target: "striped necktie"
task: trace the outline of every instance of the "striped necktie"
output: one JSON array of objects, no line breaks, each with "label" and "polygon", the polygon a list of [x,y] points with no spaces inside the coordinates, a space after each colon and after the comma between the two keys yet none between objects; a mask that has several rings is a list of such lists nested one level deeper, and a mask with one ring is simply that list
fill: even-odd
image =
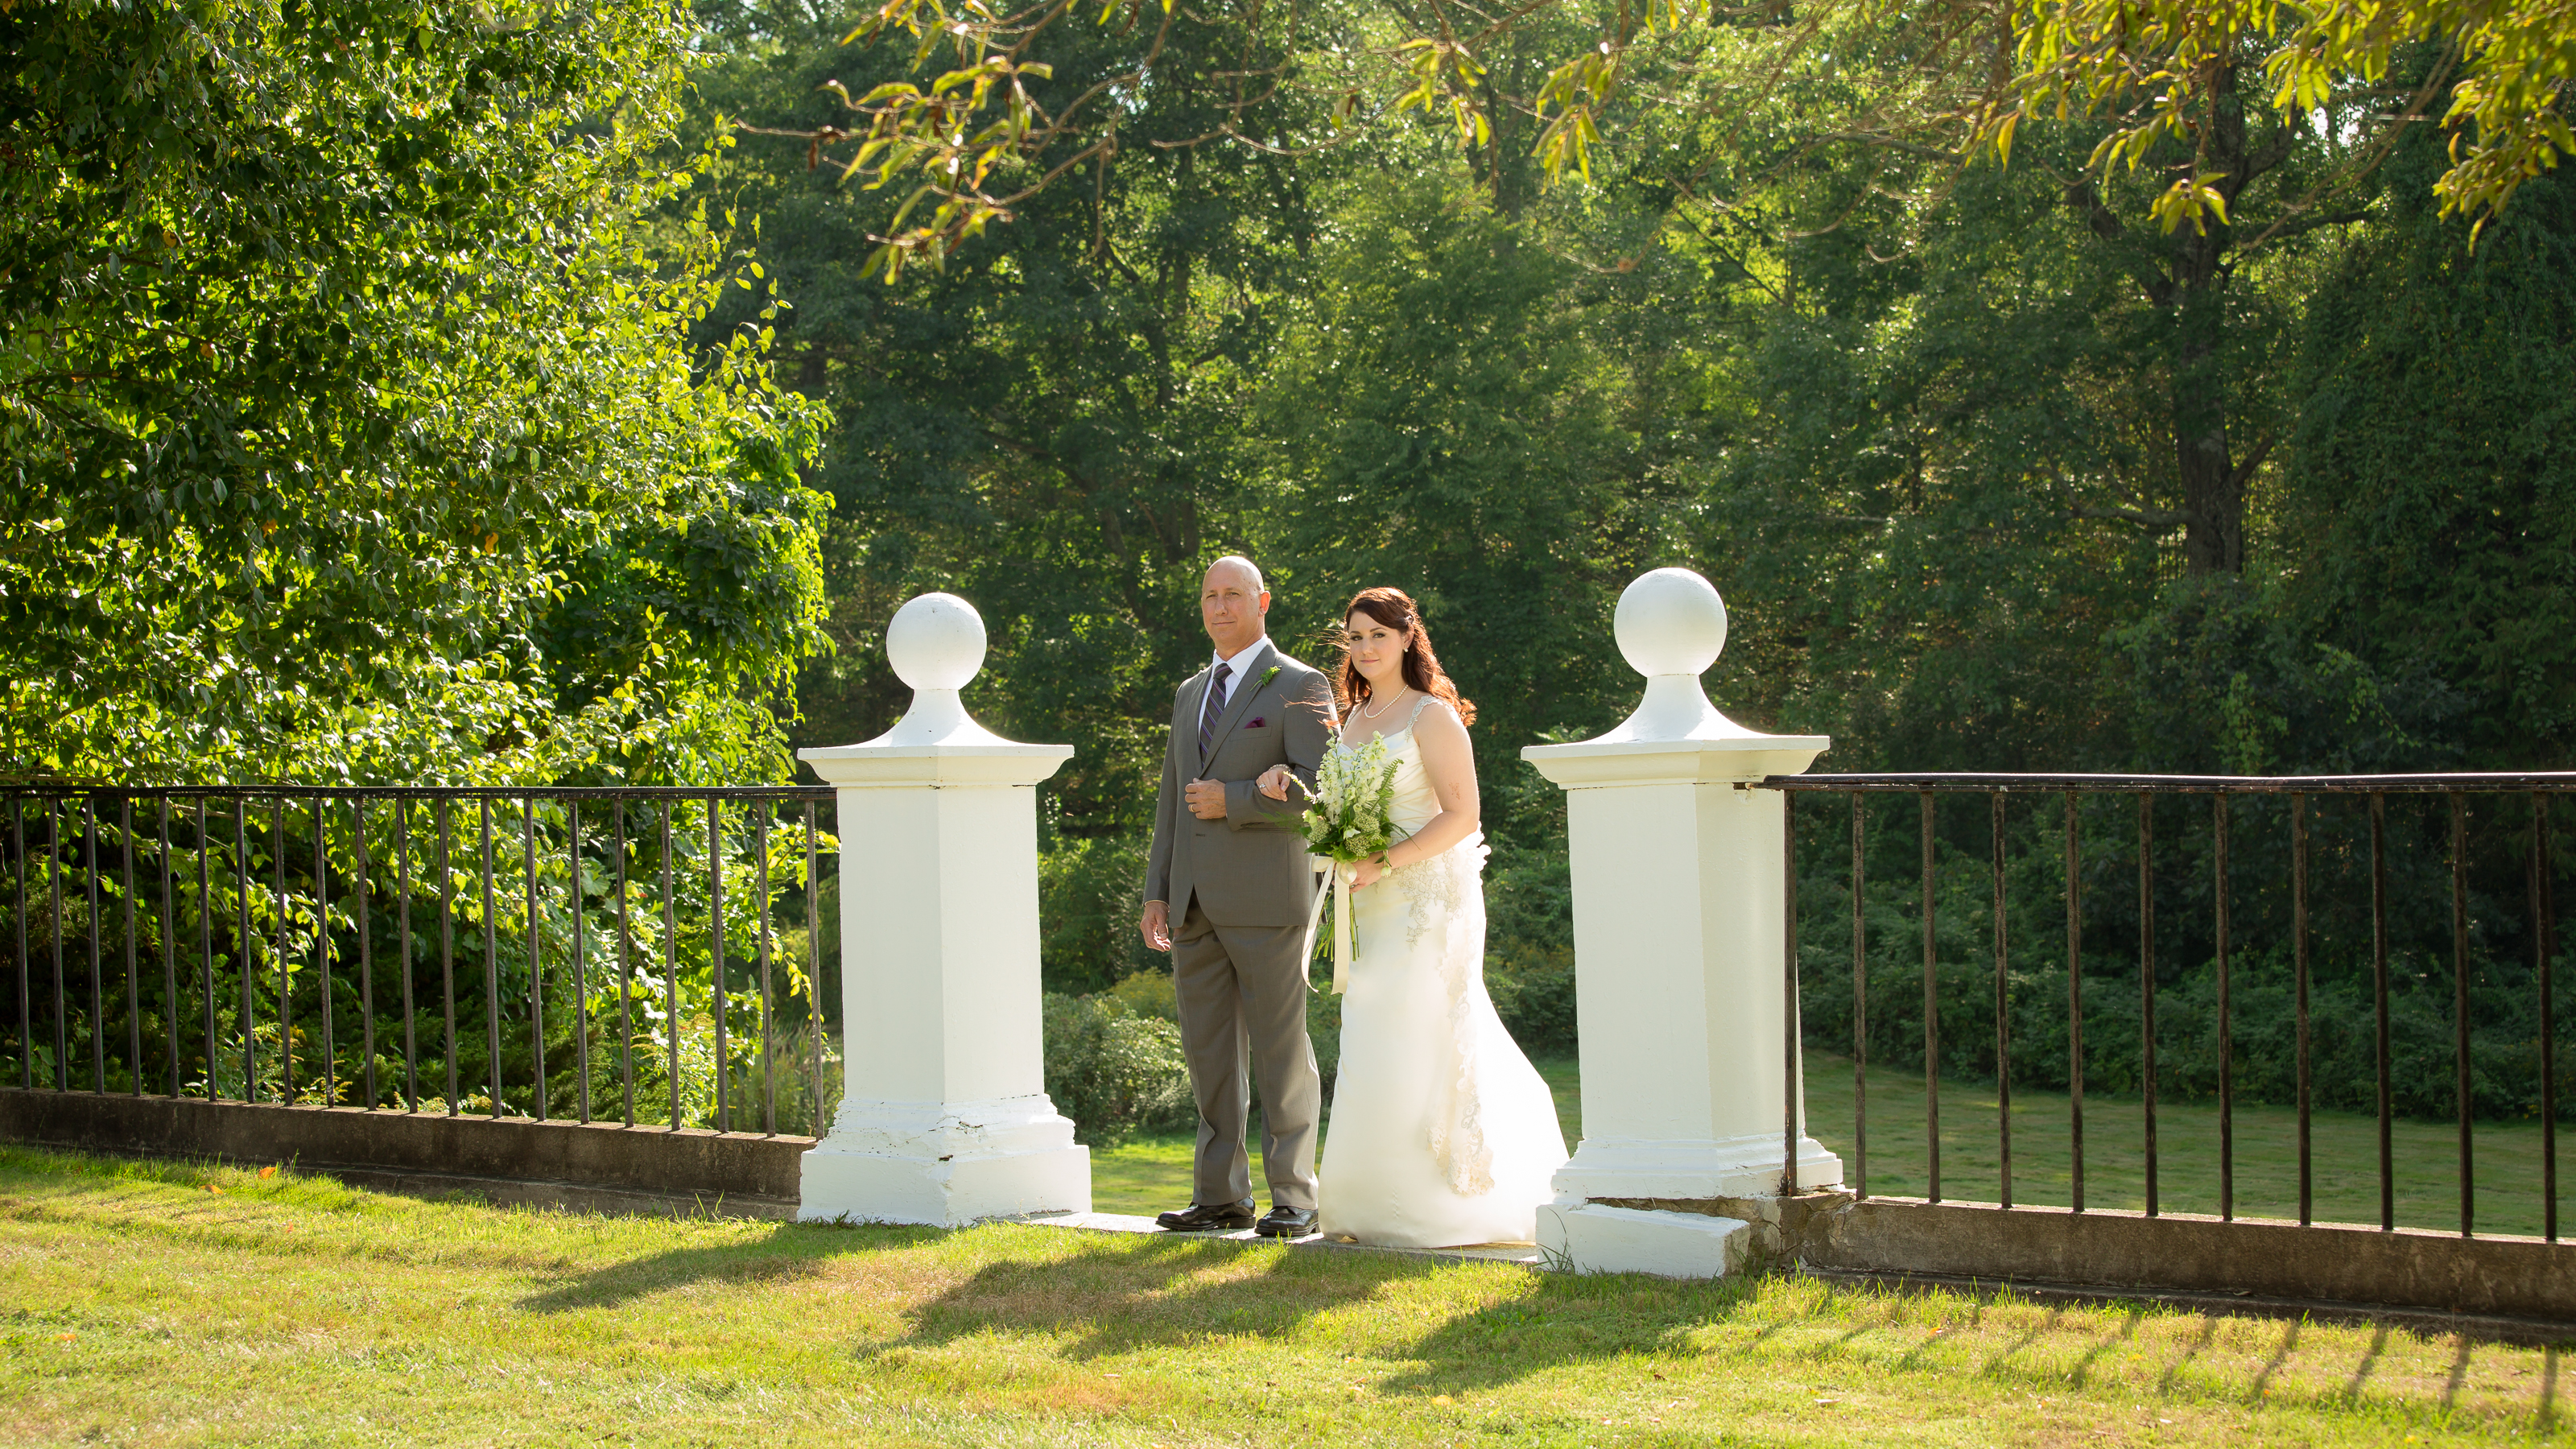
[{"label": "striped necktie", "polygon": [[1219,662],[1214,669],[1205,701],[1199,733],[1200,758],[1205,761],[1212,747],[1214,730],[1227,702],[1226,682],[1232,671],[1229,663]]}]

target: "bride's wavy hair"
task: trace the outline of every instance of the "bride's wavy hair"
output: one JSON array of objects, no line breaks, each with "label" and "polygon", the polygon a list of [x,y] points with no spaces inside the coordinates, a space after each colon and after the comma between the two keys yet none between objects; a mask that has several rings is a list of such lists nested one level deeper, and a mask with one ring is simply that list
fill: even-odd
[{"label": "bride's wavy hair", "polygon": [[[1352,598],[1340,617],[1346,629],[1349,616],[1362,613],[1384,626],[1409,633],[1401,665],[1404,681],[1411,687],[1448,704],[1458,715],[1463,724],[1472,725],[1477,714],[1474,705],[1463,697],[1440,666],[1417,605],[1404,591],[1393,587],[1376,587],[1362,590]],[[1346,638],[1342,662],[1334,677],[1335,694],[1344,716],[1370,698],[1371,686],[1350,659]]]}]

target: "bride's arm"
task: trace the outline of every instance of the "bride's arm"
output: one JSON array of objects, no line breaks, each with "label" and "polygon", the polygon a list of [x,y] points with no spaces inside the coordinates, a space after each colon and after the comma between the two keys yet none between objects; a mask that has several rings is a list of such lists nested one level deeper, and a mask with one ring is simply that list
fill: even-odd
[{"label": "bride's arm", "polygon": [[1354,883],[1364,887],[1388,869],[1410,865],[1448,850],[1474,833],[1480,822],[1480,804],[1472,749],[1466,728],[1446,703],[1436,703],[1425,709],[1414,727],[1426,775],[1442,811],[1414,834],[1358,867]]}]

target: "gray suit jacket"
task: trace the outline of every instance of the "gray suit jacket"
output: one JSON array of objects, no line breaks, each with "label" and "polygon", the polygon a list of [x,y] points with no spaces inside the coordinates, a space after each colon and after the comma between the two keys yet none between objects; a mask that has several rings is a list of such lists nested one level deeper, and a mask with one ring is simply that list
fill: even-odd
[{"label": "gray suit jacket", "polygon": [[[1266,644],[1242,679],[1235,680],[1204,760],[1199,750],[1199,724],[1213,665],[1188,679],[1176,692],[1145,886],[1145,899],[1166,901],[1174,927],[1185,917],[1193,894],[1212,924],[1243,927],[1302,926],[1309,912],[1316,882],[1299,829],[1329,737],[1333,706],[1330,685],[1323,674]],[[1225,782],[1227,813],[1223,821],[1201,821],[1187,810],[1182,787],[1194,778]],[[1279,802],[1258,793],[1253,784],[1264,771],[1286,764],[1305,787]]]}]

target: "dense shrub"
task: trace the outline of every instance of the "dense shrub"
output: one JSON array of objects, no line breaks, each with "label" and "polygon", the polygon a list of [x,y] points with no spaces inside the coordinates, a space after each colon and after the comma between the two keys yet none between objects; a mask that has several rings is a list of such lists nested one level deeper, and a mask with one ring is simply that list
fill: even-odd
[{"label": "dense shrub", "polygon": [[[1307,997],[1307,1027],[1319,1069],[1325,1100],[1329,1104],[1336,1077],[1340,1052],[1340,998],[1330,993],[1327,981],[1318,981]],[[1137,971],[1120,980],[1109,994],[1140,1016],[1156,1017],[1178,1025],[1177,999],[1171,971],[1166,967]],[[1194,1115],[1184,1114],[1183,1128],[1196,1124]]]},{"label": "dense shrub", "polygon": [[1096,1148],[1112,1148],[1139,1134],[1178,1132],[1192,1125],[1195,1115],[1177,1026],[1158,1017],[1141,1016],[1122,998],[1111,994],[1080,997],[1048,993],[1043,1002],[1045,1088],[1058,1110],[1074,1122],[1081,1142]]},{"label": "dense shrub", "polygon": [[1543,944],[1522,940],[1506,942],[1486,962],[1485,980],[1499,1017],[1524,1052],[1532,1058],[1572,1057],[1578,1048],[1574,955],[1570,945]]},{"label": "dense shrub", "polygon": [[[2454,969],[2445,935],[2447,881],[2391,806],[2389,949],[2392,1108],[2400,1115],[2444,1121],[2456,1113]],[[2235,1101],[2289,1106],[2297,1100],[2296,965],[2278,897],[2287,872],[2260,857],[2279,825],[2239,806],[2227,1041]],[[2354,851],[2332,849],[2321,818],[2310,925],[2310,1098],[2318,1110],[2375,1111],[2377,1060],[2366,886],[2331,888]],[[2509,865],[2472,852],[2469,1007],[2472,1113],[2493,1121],[2539,1112],[2541,1036],[2529,940],[2516,938],[2519,902],[2479,887]],[[2004,982],[2013,1083],[2045,1091],[2067,1088],[2071,1063],[2060,840],[2012,841],[2006,872],[2009,960]],[[2186,868],[2160,872],[2156,999],[2157,1092],[2165,1101],[2215,1100],[2222,1058],[2205,863],[2178,839],[2159,848]],[[2085,1083],[2090,1091],[2128,1097],[2142,1092],[2143,1001],[2137,967],[2132,856],[2122,860],[2113,841],[2088,833],[2084,856],[2104,868],[2084,897],[2082,1005]],[[1997,1069],[1992,867],[1977,849],[1953,852],[1944,845],[1937,883],[1935,996],[1941,1073],[1960,1080],[1993,1082]],[[1871,877],[1866,893],[1868,1046],[1873,1066],[1920,1068],[1926,1042],[1919,878],[1892,871]],[[1800,879],[1801,1022],[1809,1044],[1839,1053],[1852,1050],[1854,1006],[1847,856],[1820,871],[1811,863]],[[2556,1046],[2561,1080],[2576,1068],[2576,1045],[2561,1028]],[[2576,969],[2576,953],[2561,953],[2558,974]]]},{"label": "dense shrub", "polygon": [[1041,964],[1044,983],[1051,990],[1073,993],[1096,993],[1137,972],[1168,968],[1161,957],[1143,944],[1138,928],[1148,838],[1123,836],[1090,838],[1060,837],[1044,843],[1040,859]]},{"label": "dense shrub", "polygon": [[1175,984],[1170,970],[1149,968],[1136,971],[1119,980],[1110,993],[1140,1016],[1155,1017],[1177,1024],[1179,1019]]}]

